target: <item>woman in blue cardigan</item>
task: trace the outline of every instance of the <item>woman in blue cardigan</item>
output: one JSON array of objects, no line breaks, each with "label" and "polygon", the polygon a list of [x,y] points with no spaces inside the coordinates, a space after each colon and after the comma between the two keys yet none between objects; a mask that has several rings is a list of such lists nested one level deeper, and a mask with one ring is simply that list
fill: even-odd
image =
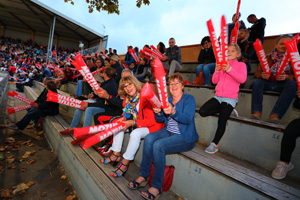
[{"label": "woman in blue cardigan", "polygon": [[146,136],[144,141],[143,156],[140,171],[140,175],[136,180],[132,181],[128,185],[130,189],[137,189],[146,185],[150,172],[151,163],[154,162],[154,170],[153,179],[151,185],[153,186],[141,194],[145,199],[158,199],[161,194],[161,190],[163,182],[164,171],[166,163],[166,154],[190,151],[194,147],[199,136],[197,133],[194,120],[194,116],[196,105],[194,97],[191,95],[183,93],[184,83],[182,75],[178,73],[172,74],[169,79],[169,87],[172,97],[168,97],[169,104],[169,108],[161,109],[153,108],[155,115],[156,122],[164,122],[165,127],[162,129]]}]

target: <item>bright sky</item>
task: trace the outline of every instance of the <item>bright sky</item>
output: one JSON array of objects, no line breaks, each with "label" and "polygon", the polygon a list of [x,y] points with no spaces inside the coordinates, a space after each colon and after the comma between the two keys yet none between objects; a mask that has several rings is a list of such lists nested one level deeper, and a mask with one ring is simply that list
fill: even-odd
[{"label": "bright sky", "polygon": [[[202,38],[208,34],[206,23],[207,20],[212,19],[217,33],[220,33],[220,20],[223,13],[226,17],[227,23],[231,22],[231,17],[236,11],[238,0],[150,0],[150,6],[142,5],[141,9],[136,7],[136,0],[119,0],[119,5],[120,15],[114,14],[107,15],[107,12],[101,12],[95,11],[90,14],[85,0],[73,0],[75,4],[73,7],[70,3],[64,3],[64,0],[38,0],[43,3],[94,30],[100,33],[108,36],[108,44],[107,48],[117,49],[118,54],[126,53],[128,45],[136,46],[141,49],[145,44],[156,46],[159,42],[163,42],[168,48],[168,38],[175,37],[177,46],[199,44]],[[265,31],[265,36],[299,32],[300,30],[300,11],[299,13],[300,4],[300,0],[290,0],[286,1],[278,0],[241,0],[241,4],[240,11],[242,15],[240,20],[243,20],[247,28],[251,26],[246,19],[249,14],[255,14],[258,18],[265,17],[267,24]]]}]

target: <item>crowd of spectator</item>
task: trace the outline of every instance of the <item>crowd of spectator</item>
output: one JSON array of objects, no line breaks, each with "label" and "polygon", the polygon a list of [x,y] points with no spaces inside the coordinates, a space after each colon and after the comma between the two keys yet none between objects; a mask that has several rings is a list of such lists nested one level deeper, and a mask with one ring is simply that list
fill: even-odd
[{"label": "crowd of spectator", "polygon": [[[171,95],[169,107],[162,109],[154,108],[148,103],[142,103],[140,95],[143,79],[154,80],[151,68],[151,57],[144,55],[140,55],[137,47],[128,46],[128,51],[125,56],[124,60],[120,60],[115,49],[84,57],[86,64],[92,73],[96,71],[95,77],[101,87],[101,92],[93,91],[87,81],[81,76],[67,59],[72,57],[76,50],[57,48],[57,58],[46,63],[46,47],[30,41],[23,41],[10,38],[1,38],[0,49],[0,66],[2,71],[8,71],[11,80],[16,82],[17,91],[24,92],[24,86],[31,86],[33,80],[42,81],[46,78],[52,78],[52,82],[56,82],[57,89],[67,82],[77,82],[77,89],[74,97],[85,101],[81,108],[77,109],[72,122],[69,128],[61,132],[61,134],[73,133],[73,128],[77,127],[81,116],[85,112],[84,128],[90,126],[94,116],[95,125],[107,121],[121,121],[125,123],[125,128],[113,136],[113,141],[108,151],[113,153],[109,156],[100,161],[105,164],[111,163],[115,164],[122,163],[109,175],[113,177],[119,177],[125,174],[129,166],[130,161],[133,160],[141,139],[145,139],[140,176],[127,186],[131,189],[137,189],[145,184],[149,175],[152,161],[154,161],[154,177],[151,188],[141,194],[145,198],[153,199],[161,194],[163,171],[166,153],[174,153],[191,150],[198,138],[194,122],[195,101],[194,97],[183,92],[184,82],[182,75],[177,72],[182,70],[181,49],[177,46],[174,38],[169,39],[169,48],[165,47],[164,43],[160,42],[156,47],[163,56],[160,60],[163,64]],[[236,21],[240,22],[237,43],[228,45],[228,62],[221,65],[217,64],[210,37],[206,36],[201,41],[201,48],[198,59],[199,63],[196,69],[196,77],[205,85],[216,84],[214,97],[206,102],[199,110],[199,114],[203,117],[218,114],[218,126],[212,143],[204,150],[208,153],[212,154],[218,151],[218,144],[225,132],[226,124],[238,101],[238,95],[240,87],[246,80],[251,70],[251,60],[257,59],[252,43],[259,38],[263,44],[264,32],[267,21],[263,18],[259,19],[253,14],[247,17],[248,22],[253,24],[248,30],[240,17],[232,16],[232,23],[228,24],[229,37]],[[281,93],[270,115],[269,122],[278,124],[297,94],[297,102],[299,102],[300,94],[291,65],[287,65],[282,75],[276,76],[276,72],[283,60],[286,49],[283,42],[293,39],[291,35],[281,35],[276,41],[274,50],[266,57],[271,70],[271,75],[264,74],[261,65],[257,68],[252,86],[251,119],[260,120],[262,112],[263,91],[276,91]],[[294,131],[299,129],[299,118],[288,124],[282,146],[280,160],[272,174],[274,178],[280,179],[285,177],[287,172],[294,167],[290,162],[290,157],[295,147],[295,142],[299,134]],[[124,131],[128,128],[132,129],[126,152],[121,160],[121,149],[124,136]],[[57,91],[50,83],[47,87],[52,91]],[[299,103],[293,103],[295,107],[299,109]],[[134,57],[134,53],[139,59],[138,63]],[[143,48],[151,49],[147,44]]]}]

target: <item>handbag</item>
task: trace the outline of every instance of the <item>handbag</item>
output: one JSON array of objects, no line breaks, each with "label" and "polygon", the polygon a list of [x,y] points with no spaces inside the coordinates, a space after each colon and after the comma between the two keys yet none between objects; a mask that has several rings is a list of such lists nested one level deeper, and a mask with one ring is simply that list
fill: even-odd
[{"label": "handbag", "polygon": [[[165,166],[163,181],[163,185],[161,189],[163,191],[168,191],[171,187],[173,180],[174,173],[175,167],[172,165],[168,166]],[[151,183],[153,179],[154,168],[154,164],[152,163],[150,171],[150,175],[148,179],[148,184],[151,188]]]},{"label": "handbag", "polygon": [[193,85],[204,85],[204,82],[203,71],[200,71],[199,74],[193,82]]}]

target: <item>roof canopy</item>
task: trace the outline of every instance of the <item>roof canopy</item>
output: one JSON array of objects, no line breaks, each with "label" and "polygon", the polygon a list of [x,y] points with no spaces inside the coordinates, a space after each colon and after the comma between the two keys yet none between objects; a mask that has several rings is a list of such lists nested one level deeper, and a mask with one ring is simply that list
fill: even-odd
[{"label": "roof canopy", "polygon": [[103,38],[103,35],[85,26],[62,14],[56,11],[42,3],[36,0],[0,0],[0,25],[4,27],[15,27],[32,31],[33,32],[39,32],[49,34],[50,28],[52,24],[54,16],[56,16],[55,28],[54,35],[66,37],[90,43],[91,42]]}]

